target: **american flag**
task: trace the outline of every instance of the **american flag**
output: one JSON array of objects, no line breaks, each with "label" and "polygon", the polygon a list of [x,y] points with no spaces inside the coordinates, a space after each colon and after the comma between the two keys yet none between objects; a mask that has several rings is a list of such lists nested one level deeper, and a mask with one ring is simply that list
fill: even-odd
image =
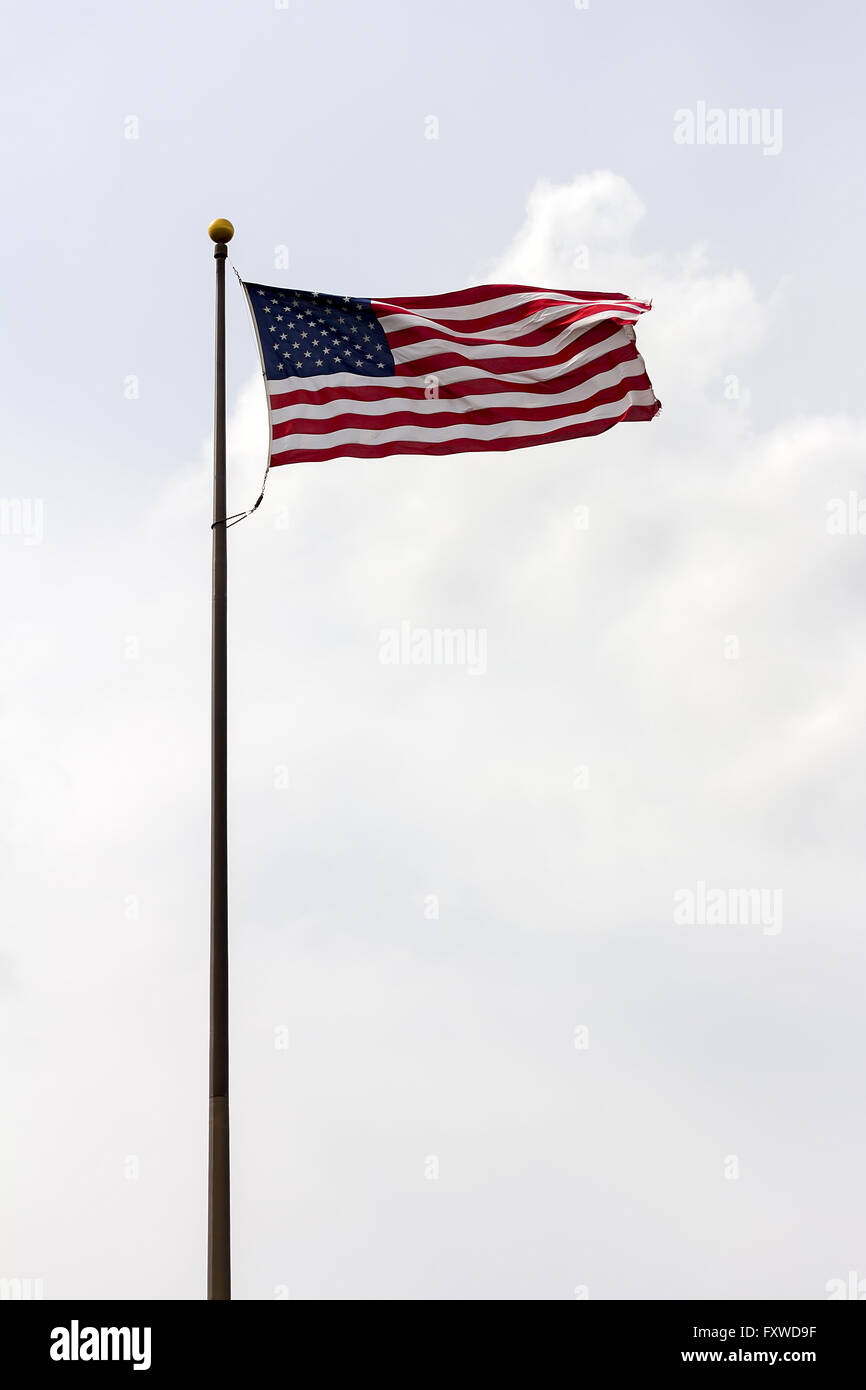
[{"label": "american flag", "polygon": [[622,295],[510,285],[487,285],[439,295],[389,299],[352,298],[244,283],[259,341],[271,422],[270,466],[343,457],[376,458],[394,454],[445,454],[520,448],[597,434],[620,422],[650,420],[660,408],[636,345],[633,324],[651,305]]}]

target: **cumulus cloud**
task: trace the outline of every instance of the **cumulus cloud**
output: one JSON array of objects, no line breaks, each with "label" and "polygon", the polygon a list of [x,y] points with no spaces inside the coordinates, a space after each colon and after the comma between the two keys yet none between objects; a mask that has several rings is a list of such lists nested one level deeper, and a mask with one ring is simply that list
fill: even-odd
[{"label": "cumulus cloud", "polygon": [[[596,439],[492,456],[347,462],[276,470],[257,514],[230,532],[232,1070],[237,1294],[265,1298],[283,1284],[297,1297],[565,1297],[584,1284],[598,1297],[815,1296],[856,1260],[849,1233],[862,1211],[863,1118],[843,1116],[857,1057],[857,768],[863,764],[862,538],[827,534],[826,501],[862,484],[866,426],[850,417],[804,417],[758,432],[736,375],[772,334],[774,302],[705,247],[653,251],[643,244],[644,204],[624,178],[605,171],[532,190],[523,228],[478,278],[628,291],[654,300],[637,336],[665,411],[653,424],[622,426]],[[13,1264],[44,1274],[52,1293],[198,1296],[201,1284],[206,998],[209,461],[207,443],[133,533],[106,539],[87,574],[69,570],[66,545],[3,553],[25,596],[11,637],[24,657],[7,677],[7,744],[19,810],[2,825],[11,892],[6,1036],[21,1064],[3,1092],[26,1142],[0,1160],[22,1203],[9,1224]],[[488,670],[380,664],[380,632],[400,625],[485,631]],[[673,893],[701,882],[729,889],[783,889],[785,926],[675,924]],[[237,399],[229,427],[232,509],[257,496],[267,437],[261,381],[251,381]],[[178,1232],[171,1270],[163,1264],[165,1214]],[[127,1156],[139,1155],[140,1177],[123,1176]]]}]

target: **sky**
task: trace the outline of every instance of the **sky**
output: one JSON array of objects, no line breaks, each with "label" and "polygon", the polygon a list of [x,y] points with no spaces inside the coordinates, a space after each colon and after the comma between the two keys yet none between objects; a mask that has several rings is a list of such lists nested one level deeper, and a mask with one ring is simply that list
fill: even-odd
[{"label": "sky", "polygon": [[[0,1115],[0,1291],[26,1279],[47,1298],[203,1298],[205,1289],[213,263],[206,227],[218,215],[233,220],[232,263],[251,281],[391,298],[499,281],[624,292],[653,300],[636,331],[663,413],[592,439],[500,454],[333,462],[274,469],[260,510],[229,533],[231,1087],[234,1297],[252,1300],[823,1298],[866,1284],[864,1217],[862,831],[866,777],[866,423],[859,311],[863,296],[860,72],[865,22],[856,4],[526,3],[266,0],[74,6],[49,3],[8,14],[1,134],[5,185],[0,510],[0,869]],[[228,276],[229,505],[234,512],[256,500],[267,455],[265,398],[245,302]],[[382,662],[382,639],[402,628],[462,632],[478,659],[455,665]],[[706,139],[709,124],[746,108],[761,116],[747,141]]]}]

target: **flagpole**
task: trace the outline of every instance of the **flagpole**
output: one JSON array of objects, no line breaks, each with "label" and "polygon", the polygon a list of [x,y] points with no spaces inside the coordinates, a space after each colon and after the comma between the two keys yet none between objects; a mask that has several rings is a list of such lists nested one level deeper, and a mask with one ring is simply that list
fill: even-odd
[{"label": "flagpole", "polygon": [[207,1299],[226,1300],[231,1299],[230,1233],[228,962],[227,818],[227,606],[225,380],[225,268],[228,244],[235,230],[226,219],[216,219],[207,230],[213,243],[216,273],[213,520],[212,533],[212,688],[210,957]]}]

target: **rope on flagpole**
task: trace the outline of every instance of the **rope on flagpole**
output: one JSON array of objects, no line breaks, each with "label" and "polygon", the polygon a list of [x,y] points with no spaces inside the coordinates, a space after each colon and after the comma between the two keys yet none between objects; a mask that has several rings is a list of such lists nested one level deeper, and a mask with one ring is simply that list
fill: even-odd
[{"label": "rope on flagpole", "polygon": [[[270,456],[268,456],[261,491],[253,506],[245,511],[233,514],[212,523],[211,530],[220,525],[225,525],[226,529],[238,524],[253,514],[260,505],[263,499],[270,470]],[[231,257],[227,256],[228,261],[231,266],[246,297],[246,292],[244,283]],[[255,350],[260,351],[257,341]]]}]

